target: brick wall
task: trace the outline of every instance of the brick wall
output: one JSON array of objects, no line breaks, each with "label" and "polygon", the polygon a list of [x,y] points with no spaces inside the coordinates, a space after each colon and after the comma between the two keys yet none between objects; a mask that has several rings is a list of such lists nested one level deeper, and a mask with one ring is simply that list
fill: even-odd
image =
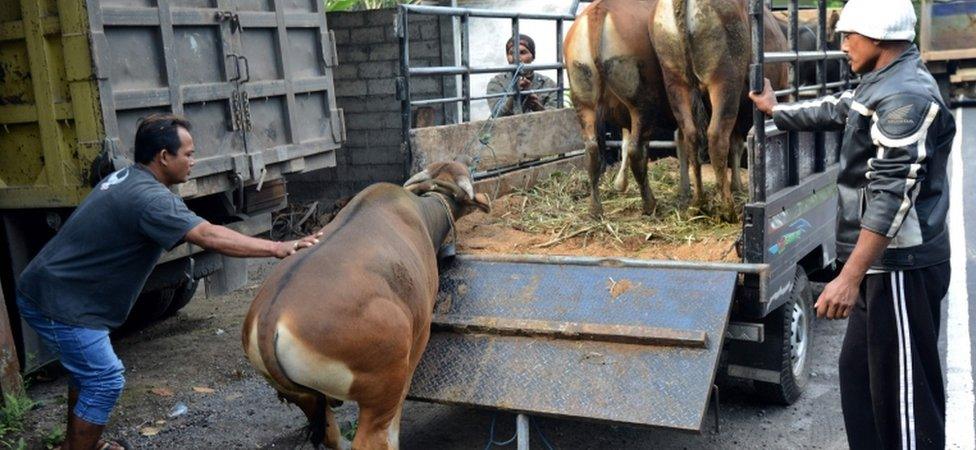
[{"label": "brick wall", "polygon": [[[394,34],[395,8],[368,11],[329,13],[327,19],[328,25],[335,35],[339,66],[334,69],[335,90],[337,106],[344,109],[347,141],[338,152],[336,167],[290,176],[288,188],[292,202],[320,201],[321,208],[328,209],[336,199],[354,195],[366,186],[381,181],[402,182],[406,162],[401,150],[400,104],[396,97],[396,79],[399,68],[399,42]],[[411,64],[418,66],[452,65],[453,56],[450,21],[432,16],[410,15]],[[415,98],[442,97],[453,96],[453,77],[411,78],[411,91]],[[443,110],[437,110],[435,116],[436,123],[444,123]]]}]

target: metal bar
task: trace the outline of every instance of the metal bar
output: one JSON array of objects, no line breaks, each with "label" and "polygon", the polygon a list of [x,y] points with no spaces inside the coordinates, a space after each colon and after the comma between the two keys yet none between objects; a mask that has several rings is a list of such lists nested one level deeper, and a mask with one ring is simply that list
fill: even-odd
[{"label": "metal bar", "polygon": [[412,165],[412,150],[410,145],[411,114],[409,52],[408,10],[402,4],[397,13],[400,53],[400,73],[398,79],[398,87],[401,104],[401,145],[406,155],[404,167],[404,176],[409,177]]},{"label": "metal bar", "polygon": [[516,418],[517,438],[517,450],[530,450],[530,445],[529,441],[530,437],[529,428],[529,418],[527,415],[519,413]]},{"label": "metal bar", "polygon": [[841,60],[846,59],[846,55],[842,51],[832,50],[827,50],[823,51],[804,51],[772,52],[765,52],[764,57],[766,63],[777,63],[797,61],[803,62],[810,61],[817,61],[825,59],[830,60]]},{"label": "metal bar", "polygon": [[[798,132],[794,131],[790,131],[788,135],[786,162],[787,185],[794,186],[798,184],[799,180],[799,157]],[[790,49],[794,52],[799,52],[798,0],[789,0],[789,39]],[[790,70],[792,91],[790,97],[792,102],[799,99],[800,71],[800,61],[796,60],[790,63]]]},{"label": "metal bar", "polygon": [[[514,94],[510,92],[504,92],[502,93],[489,94],[472,97],[460,97],[438,98],[427,99],[412,101],[411,106],[420,106],[453,102],[458,102],[466,100],[470,101],[477,100],[482,100],[491,98],[504,97]],[[522,91],[522,94],[545,93],[552,92],[556,92],[560,90],[559,88],[541,88],[543,89],[538,89]]]},{"label": "metal bar", "polygon": [[[766,118],[764,113],[753,107],[753,145],[748,146],[750,197],[750,203],[764,202],[766,197],[765,144],[765,122]],[[766,60],[764,52],[764,26],[763,22],[764,10],[763,0],[751,0],[750,9],[750,20],[752,28],[752,51],[753,59],[750,68],[750,88],[755,92],[761,92],[764,88],[765,81],[763,64]]]},{"label": "metal bar", "polygon": [[[563,44],[563,20],[559,18],[556,22],[556,57],[557,63],[561,66],[565,66],[563,51],[564,53]],[[556,80],[558,89],[562,94],[564,87],[563,75],[564,71],[563,67],[556,69]],[[564,108],[564,95],[559,95],[557,102],[557,108]]]},{"label": "metal bar", "polygon": [[569,14],[563,14],[527,13],[471,8],[461,8],[438,6],[414,5],[401,5],[408,11],[414,13],[444,16],[458,16],[467,15],[471,17],[492,18],[498,18],[540,20],[555,20],[559,19],[570,20],[575,20],[575,15]]},{"label": "metal bar", "polygon": [[[459,254],[456,258],[490,262],[501,262],[556,265],[568,265],[618,267],[701,270],[716,271],[733,271],[744,274],[756,274],[762,276],[769,273],[769,264],[726,263],[673,260],[650,260],[623,258],[610,258],[575,256],[533,255],[502,254],[490,255],[473,255]],[[763,0],[752,0],[761,2]]]},{"label": "metal bar", "polygon": [[[425,67],[413,67],[409,68],[410,75],[422,76],[441,75],[475,74],[496,73],[511,73],[518,67],[516,63],[511,65],[487,67],[447,66]],[[564,68],[564,64],[549,63],[551,64],[527,64],[523,66],[523,70],[548,70]]]},{"label": "metal bar", "polygon": [[[827,15],[826,0],[818,0],[817,5],[818,16],[817,31],[817,50],[822,51],[827,51],[827,31],[826,27]],[[815,154],[814,171],[818,173],[825,171],[827,166],[826,159],[826,140],[824,132],[818,132],[815,136]],[[816,81],[820,88],[818,92],[820,96],[824,96],[828,94],[827,83],[827,72],[828,64],[827,60],[822,60],[817,62],[816,71]]]},{"label": "metal bar", "polygon": [[166,0],[158,1],[159,31],[162,43],[163,59],[165,62],[168,88],[170,93],[170,109],[174,114],[183,115],[183,104],[181,68],[179,66],[179,60],[176,56],[175,40],[173,22],[170,1]]},{"label": "metal bar", "polygon": [[[511,53],[512,58],[510,62],[518,65],[522,64],[520,56],[520,48],[521,46],[519,24],[519,19],[516,17],[511,20],[512,39],[513,43]],[[521,111],[523,107],[523,95],[518,86],[518,78],[522,73],[516,73],[516,78],[512,80],[512,84],[510,88],[514,88],[513,111],[515,108],[515,104]]]},{"label": "metal bar", "polygon": [[[462,44],[461,49],[461,66],[470,69],[470,21],[468,15],[462,15],[461,20],[462,35],[461,40]],[[465,99],[462,108],[462,122],[470,122],[471,105],[470,93],[470,73],[462,73],[462,95]]]},{"label": "metal bar", "polygon": [[298,142],[296,126],[298,122],[298,109],[292,81],[294,77],[294,70],[290,61],[290,56],[292,53],[288,46],[287,29],[285,18],[285,6],[283,0],[274,0],[275,15],[277,22],[277,29],[275,33],[277,43],[280,54],[276,58],[283,76],[286,89],[285,102],[285,114],[288,119],[287,134],[287,142],[294,143]]},{"label": "metal bar", "polygon": [[440,315],[433,318],[432,327],[436,330],[444,330],[464,334],[488,334],[506,336],[539,337],[556,339],[674,347],[707,348],[709,340],[706,332],[699,330],[687,330],[658,327],[551,321],[500,317]]},{"label": "metal bar", "polygon": [[[646,148],[657,149],[673,149],[677,148],[677,143],[674,141],[648,141],[646,144]],[[605,144],[608,147],[614,148],[618,148],[622,146],[622,141],[615,141],[606,141]]]}]

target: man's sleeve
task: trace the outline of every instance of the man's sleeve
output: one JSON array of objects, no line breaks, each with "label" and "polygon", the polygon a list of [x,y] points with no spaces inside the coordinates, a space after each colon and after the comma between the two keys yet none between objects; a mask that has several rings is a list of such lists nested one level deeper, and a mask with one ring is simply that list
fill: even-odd
[{"label": "man's sleeve", "polygon": [[778,128],[782,130],[805,131],[839,131],[844,129],[849,112],[852,108],[854,91],[850,90],[844,92],[814,100],[778,105],[773,108],[773,119]]},{"label": "man's sleeve", "polygon": [[139,227],[142,233],[165,249],[171,249],[181,242],[190,230],[205,220],[188,209],[182,199],[174,195],[157,197],[148,204],[140,216]]},{"label": "man's sleeve", "polygon": [[[487,99],[490,112],[494,112],[499,102],[504,102],[504,105],[498,106],[500,109],[495,117],[509,116],[513,114],[513,96],[491,97]],[[495,76],[490,81],[487,87],[487,94],[495,94],[508,92],[507,91],[508,86],[505,85],[505,77],[501,76]]]},{"label": "man's sleeve", "polygon": [[[868,169],[865,175],[869,181],[865,193],[866,205],[861,220],[861,227],[891,238],[895,237],[906,220],[912,213],[916,196],[927,177],[927,156],[926,141],[928,133],[940,110],[939,104],[926,97],[911,95],[899,95],[881,102],[872,120],[871,137],[876,149],[876,155],[868,160]],[[921,243],[921,236],[915,238]]]},{"label": "man's sleeve", "polygon": [[[542,94],[541,98],[543,99],[543,105],[546,110],[554,109],[558,109],[558,98],[562,93],[558,91],[553,91]],[[548,89],[552,89],[559,88],[555,81],[547,77],[544,78],[543,88]]]}]

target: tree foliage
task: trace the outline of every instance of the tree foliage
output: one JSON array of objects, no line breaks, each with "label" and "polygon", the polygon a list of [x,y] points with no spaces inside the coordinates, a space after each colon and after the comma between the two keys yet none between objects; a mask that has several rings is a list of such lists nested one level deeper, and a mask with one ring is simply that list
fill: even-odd
[{"label": "tree foliage", "polygon": [[419,3],[419,0],[325,0],[326,10],[328,12],[351,11],[355,11],[386,8],[394,7],[400,4],[408,4]]}]

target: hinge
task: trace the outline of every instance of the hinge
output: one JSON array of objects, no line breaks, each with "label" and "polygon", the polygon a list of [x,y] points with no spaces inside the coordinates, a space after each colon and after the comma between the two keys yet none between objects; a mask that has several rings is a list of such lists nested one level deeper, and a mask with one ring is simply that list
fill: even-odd
[{"label": "hinge", "polygon": [[338,145],[346,141],[346,129],[344,115],[344,110],[341,108],[331,110],[331,121],[333,138]]}]

